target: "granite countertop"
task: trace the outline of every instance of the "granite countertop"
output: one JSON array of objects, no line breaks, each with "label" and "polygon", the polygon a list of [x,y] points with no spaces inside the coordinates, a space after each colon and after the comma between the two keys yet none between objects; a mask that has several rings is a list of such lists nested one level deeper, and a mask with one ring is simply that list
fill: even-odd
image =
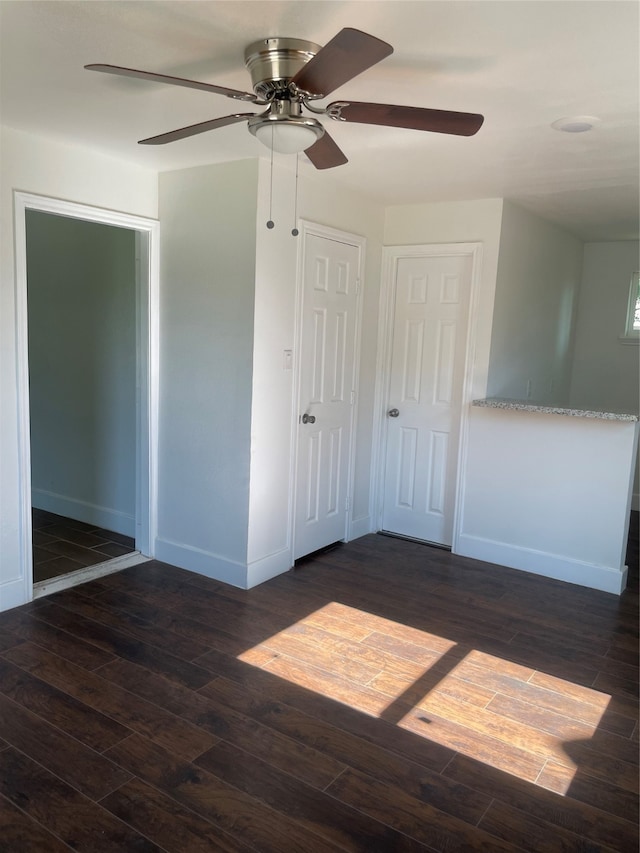
[{"label": "granite countertop", "polygon": [[528,401],[496,398],[473,400],[472,405],[479,407],[518,411],[532,412],[563,415],[584,418],[589,418],[633,422],[640,421],[640,415],[627,413],[595,411],[577,408],[543,405]]}]

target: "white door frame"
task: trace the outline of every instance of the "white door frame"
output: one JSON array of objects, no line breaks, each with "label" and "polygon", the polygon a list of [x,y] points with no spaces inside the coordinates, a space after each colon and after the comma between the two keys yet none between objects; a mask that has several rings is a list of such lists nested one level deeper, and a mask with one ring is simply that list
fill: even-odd
[{"label": "white door frame", "polygon": [[481,277],[482,244],[478,242],[468,243],[429,244],[383,247],[379,310],[378,346],[377,350],[374,434],[372,460],[372,517],[376,531],[382,528],[384,493],[385,455],[388,421],[386,413],[389,400],[391,374],[392,336],[395,314],[396,277],[399,260],[404,258],[467,257],[471,258],[471,277],[461,405],[461,416],[457,458],[452,548],[453,553],[457,552],[458,537],[461,526],[461,488],[466,460],[468,437],[468,410],[472,400],[473,378],[477,331],[477,324]]},{"label": "white door frame", "polygon": [[157,525],[157,467],[159,336],[159,246],[160,226],[157,220],[14,190],[14,221],[16,277],[16,325],[20,520],[20,567],[25,586],[25,601],[33,599],[32,552],[30,412],[29,396],[26,210],[32,210],[129,229],[136,232],[137,294],[137,380],[139,398],[137,420],[136,455],[136,548],[146,556],[153,556]]},{"label": "white door frame", "polygon": [[291,421],[292,425],[291,456],[289,521],[291,549],[291,554],[295,553],[295,516],[298,476],[298,441],[299,437],[298,420],[301,410],[301,367],[300,362],[301,350],[305,248],[307,236],[317,236],[358,247],[358,280],[356,298],[354,357],[352,387],[356,394],[351,408],[350,439],[348,450],[347,496],[349,509],[346,513],[345,542],[350,540],[352,524],[355,465],[355,446],[357,422],[357,408],[359,396],[360,352],[363,294],[362,294],[365,269],[366,237],[340,230],[306,220],[300,219],[296,282],[294,340],[294,392],[292,396],[293,407]]}]

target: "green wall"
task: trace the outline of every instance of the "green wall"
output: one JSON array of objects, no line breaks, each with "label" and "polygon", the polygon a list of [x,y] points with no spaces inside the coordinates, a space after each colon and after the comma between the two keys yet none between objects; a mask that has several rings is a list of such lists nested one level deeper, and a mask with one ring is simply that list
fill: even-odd
[{"label": "green wall", "polygon": [[135,233],[129,230],[28,210],[27,215],[27,255],[32,483],[33,505],[133,536],[135,522],[136,390],[136,308]]}]

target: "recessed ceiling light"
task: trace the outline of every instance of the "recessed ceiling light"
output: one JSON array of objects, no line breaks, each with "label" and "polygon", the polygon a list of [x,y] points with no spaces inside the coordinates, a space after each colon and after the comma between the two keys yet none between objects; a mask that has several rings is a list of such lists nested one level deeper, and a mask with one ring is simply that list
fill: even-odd
[{"label": "recessed ceiling light", "polygon": [[593,116],[572,116],[559,119],[551,124],[554,129],[570,133],[580,133],[589,131],[599,124],[601,120]]}]

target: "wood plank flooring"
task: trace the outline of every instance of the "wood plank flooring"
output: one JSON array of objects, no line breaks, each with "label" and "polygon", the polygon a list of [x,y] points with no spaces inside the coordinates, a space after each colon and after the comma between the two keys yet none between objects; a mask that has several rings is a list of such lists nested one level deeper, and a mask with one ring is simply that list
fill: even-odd
[{"label": "wood plank flooring", "polygon": [[135,551],[135,542],[133,538],[40,509],[32,508],[33,581],[36,583],[86,568]]},{"label": "wood plank flooring", "polygon": [[372,535],[311,558],[294,570],[250,591],[243,591],[152,561],[0,614],[0,852],[5,853],[164,851],[168,853],[361,851],[365,853],[416,851],[581,851],[636,851],[638,847],[638,612],[637,516],[629,554],[634,569],[629,590],[618,597],[462,558],[418,544]]}]

